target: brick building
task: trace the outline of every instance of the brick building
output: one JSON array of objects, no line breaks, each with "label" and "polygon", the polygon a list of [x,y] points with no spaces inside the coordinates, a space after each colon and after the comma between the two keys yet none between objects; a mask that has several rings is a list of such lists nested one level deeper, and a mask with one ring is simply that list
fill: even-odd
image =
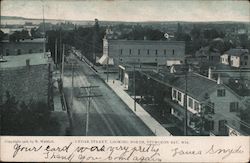
[{"label": "brick building", "polygon": [[99,63],[104,65],[107,64],[107,58],[109,58],[109,64],[119,65],[120,64],[127,63],[150,64],[168,65],[175,64],[180,64],[184,62],[185,58],[185,42],[181,41],[164,41],[142,40],[114,40],[103,38],[103,56],[100,58]]},{"label": "brick building", "polygon": [[49,58],[42,53],[35,53],[31,54],[27,54],[16,56],[5,56],[4,59],[7,62],[0,62],[0,102],[4,102],[6,99],[6,90],[13,96],[15,96],[15,99],[19,101],[23,101],[27,103],[31,100],[37,101],[44,102],[49,104],[52,95],[51,88],[51,65],[49,61]]},{"label": "brick building", "polygon": [[28,39],[20,40],[17,42],[10,42],[5,40],[1,42],[0,43],[0,49],[1,47],[0,55],[2,54],[3,56],[16,55],[26,54],[37,53],[41,53],[45,50],[43,50],[44,46],[44,38],[38,38],[36,39]]}]

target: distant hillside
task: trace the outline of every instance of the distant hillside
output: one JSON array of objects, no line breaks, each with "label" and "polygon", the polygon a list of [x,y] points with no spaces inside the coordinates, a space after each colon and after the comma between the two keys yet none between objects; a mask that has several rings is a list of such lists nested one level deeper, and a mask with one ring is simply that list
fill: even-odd
[{"label": "distant hillside", "polygon": [[[113,21],[99,20],[99,22],[101,26],[122,24],[127,25],[138,25],[136,24],[145,25],[162,25],[160,26],[169,25],[176,25],[177,23],[189,25],[190,24],[210,25],[215,24],[219,25],[222,24],[245,24],[249,25],[249,22],[245,22],[229,21],[220,21],[206,22],[202,22],[180,21],[144,21],[140,22],[124,21]],[[16,16],[0,16],[2,24],[9,24],[7,25],[16,24],[23,24],[26,22],[33,22],[34,24],[38,24],[42,22],[44,20],[37,18],[28,18]],[[53,19],[46,19],[45,17],[45,22],[51,23],[54,24],[62,22],[70,22],[74,24],[83,25],[90,25],[94,23],[94,20],[73,20]]]},{"label": "distant hillside", "polygon": [[1,16],[1,19],[7,19],[11,20],[22,19],[22,20],[27,18],[15,16]]}]

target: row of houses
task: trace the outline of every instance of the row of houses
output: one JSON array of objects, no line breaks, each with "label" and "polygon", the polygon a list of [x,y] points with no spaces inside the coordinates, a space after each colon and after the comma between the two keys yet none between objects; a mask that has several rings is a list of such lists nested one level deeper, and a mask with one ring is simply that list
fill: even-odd
[{"label": "row of houses", "polygon": [[[154,82],[149,84],[160,84],[164,86],[165,95],[164,100],[168,107],[171,106],[169,112],[180,122],[177,124],[183,124],[185,118],[185,112],[187,109],[187,122],[188,128],[198,134],[211,135],[228,135],[232,133],[239,135],[249,135],[250,131],[250,125],[243,123],[240,117],[240,111],[248,108],[247,107],[244,102],[250,97],[242,97],[229,87],[223,83],[219,76],[218,80],[211,79],[211,74],[208,76],[204,76],[194,72],[191,69],[187,74],[181,73],[177,70],[173,70],[174,66],[170,68],[158,71],[154,71],[138,68],[136,70],[145,76],[144,80],[152,79]],[[119,76],[125,88],[133,86],[133,77],[130,77],[133,73],[131,68],[124,66],[120,66]]]}]

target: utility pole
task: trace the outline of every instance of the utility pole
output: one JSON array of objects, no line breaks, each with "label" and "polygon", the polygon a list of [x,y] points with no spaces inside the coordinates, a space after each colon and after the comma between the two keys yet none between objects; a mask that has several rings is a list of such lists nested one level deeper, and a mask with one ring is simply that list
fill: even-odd
[{"label": "utility pole", "polygon": [[187,73],[188,73],[186,70],[185,75],[185,89],[184,104],[185,111],[184,126],[184,136],[187,136],[188,135],[187,131],[188,133],[187,129],[188,125],[187,127],[187,116],[188,118],[187,113],[188,115],[187,110],[188,110],[187,105]]},{"label": "utility pole", "polygon": [[72,66],[72,79],[71,88],[72,86],[71,93],[71,109],[73,109],[73,100],[74,86],[74,64],[76,64],[72,62],[71,64]]},{"label": "utility pole", "polygon": [[89,113],[91,105],[91,99],[95,97],[99,97],[103,95],[98,95],[92,94],[92,88],[96,88],[100,86],[85,86],[83,87],[79,87],[81,88],[85,88],[87,92],[87,96],[85,95],[78,96],[78,98],[87,98],[88,100],[86,112],[86,122],[85,135],[88,136],[89,128]]},{"label": "utility pole", "polygon": [[44,4],[43,7],[43,30],[44,32],[43,39],[44,37],[43,46],[44,57],[45,57],[46,49],[46,44],[45,43],[46,39],[45,36],[46,38],[45,25],[44,12]]},{"label": "utility pole", "polygon": [[135,74],[135,64],[133,67],[133,79],[134,87],[133,91],[134,95],[134,110],[136,113],[136,90],[135,86],[136,88]]},{"label": "utility pole", "polygon": [[61,74],[61,79],[63,82],[64,74],[64,65],[65,51],[65,44],[63,44],[63,52],[62,61]]},{"label": "utility pole", "polygon": [[57,58],[57,53],[58,55],[57,50],[57,39],[56,37],[55,44],[55,59],[56,69],[57,67],[57,61],[58,63]]},{"label": "utility pole", "polygon": [[109,60],[109,56],[107,56],[107,64],[105,65],[107,65],[106,69],[107,77],[107,81],[108,83],[109,72],[108,68]]}]

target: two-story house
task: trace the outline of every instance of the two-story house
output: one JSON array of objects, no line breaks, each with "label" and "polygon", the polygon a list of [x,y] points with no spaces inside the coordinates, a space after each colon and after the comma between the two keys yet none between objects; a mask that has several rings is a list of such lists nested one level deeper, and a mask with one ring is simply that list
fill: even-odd
[{"label": "two-story house", "polygon": [[[228,131],[226,125],[229,122],[233,124],[238,128],[240,128],[240,118],[238,117],[239,109],[245,107],[241,102],[241,97],[237,95],[234,91],[222,83],[221,84],[220,78],[216,81],[195,73],[189,73],[185,79],[185,76],[179,77],[172,83],[172,99],[185,109],[185,98],[186,96],[188,114],[187,121],[189,127],[196,129],[194,123],[192,122],[193,116],[197,116],[201,118],[201,116],[205,117],[204,129],[217,135],[227,135]],[[172,110],[172,114],[179,118],[181,120],[183,120],[185,114],[181,114],[180,110],[173,107]],[[208,111],[203,109],[208,108]]]}]

